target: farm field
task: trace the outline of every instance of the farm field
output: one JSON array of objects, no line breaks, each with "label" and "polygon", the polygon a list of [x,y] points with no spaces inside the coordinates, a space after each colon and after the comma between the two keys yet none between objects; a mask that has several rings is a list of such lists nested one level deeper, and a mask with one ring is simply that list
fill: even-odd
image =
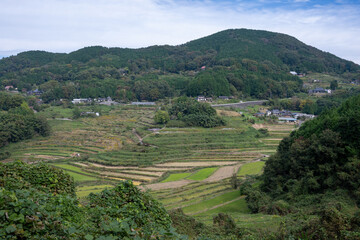
[{"label": "farm field", "polygon": [[[201,128],[171,128],[154,124],[153,119],[156,109],[152,107],[130,106],[104,106],[103,115],[96,118],[83,118],[72,120],[69,110],[57,109],[43,113],[48,117],[52,127],[52,134],[48,137],[40,137],[7,146],[5,150],[12,153],[10,160],[20,159],[28,162],[45,161],[57,168],[62,168],[73,177],[78,186],[77,191],[78,197],[82,198],[93,192],[98,192],[106,188],[110,188],[120,181],[126,179],[131,180],[142,189],[148,191],[168,209],[182,208],[184,212],[206,223],[211,224],[213,215],[220,212],[228,212],[237,222],[241,226],[248,226],[252,222],[259,222],[263,228],[272,228],[274,223],[272,216],[250,215],[244,197],[240,195],[239,191],[231,188],[230,178],[235,174],[239,179],[248,175],[261,173],[266,158],[276,151],[277,144],[294,129],[294,125],[271,125],[260,122],[253,125],[236,112],[225,109],[221,110],[222,116],[227,120],[227,125],[211,129]],[[266,136],[259,136],[259,128],[267,128],[270,133]]]}]

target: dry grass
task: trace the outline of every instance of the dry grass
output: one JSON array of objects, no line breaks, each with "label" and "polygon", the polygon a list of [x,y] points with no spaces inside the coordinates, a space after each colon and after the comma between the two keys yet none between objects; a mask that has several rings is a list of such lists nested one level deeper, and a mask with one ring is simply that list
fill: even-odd
[{"label": "dry grass", "polygon": [[239,117],[242,115],[240,114],[239,113],[234,111],[224,110],[216,109],[217,114],[221,116],[234,117]]}]

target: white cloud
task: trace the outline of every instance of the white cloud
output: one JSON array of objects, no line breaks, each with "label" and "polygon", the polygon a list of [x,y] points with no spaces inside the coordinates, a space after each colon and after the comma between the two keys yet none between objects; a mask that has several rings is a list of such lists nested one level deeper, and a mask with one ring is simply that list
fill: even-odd
[{"label": "white cloud", "polygon": [[260,29],[280,32],[294,36],[308,44],[351,60],[360,63],[360,47],[356,36],[360,36],[360,26],[359,9],[344,6],[340,9],[329,6],[318,6],[310,9],[266,8],[258,7],[259,2],[233,1],[211,1],[177,0],[80,0],[76,1],[66,0],[1,0],[0,8],[0,52],[11,51],[18,49],[38,49],[59,52],[70,52],[86,46],[99,45],[111,47],[129,47],[133,48],[165,44],[176,45],[229,28],[239,28]]}]

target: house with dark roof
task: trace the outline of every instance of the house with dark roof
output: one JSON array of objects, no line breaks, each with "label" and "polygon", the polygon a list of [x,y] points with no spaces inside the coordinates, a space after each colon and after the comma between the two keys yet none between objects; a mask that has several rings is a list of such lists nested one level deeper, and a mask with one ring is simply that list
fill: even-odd
[{"label": "house with dark roof", "polygon": [[316,88],[308,91],[310,92],[307,93],[312,94],[330,94],[331,92],[331,90],[330,89],[326,89],[319,87]]},{"label": "house with dark roof", "polygon": [[44,91],[37,89],[33,90],[29,91],[28,90],[27,95],[31,95],[40,96],[44,93],[42,92]]}]

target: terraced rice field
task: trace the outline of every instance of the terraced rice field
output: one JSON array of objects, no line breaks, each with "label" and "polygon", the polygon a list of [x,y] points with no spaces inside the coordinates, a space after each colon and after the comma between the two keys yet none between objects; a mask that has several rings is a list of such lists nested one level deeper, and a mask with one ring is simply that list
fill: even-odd
[{"label": "terraced rice field", "polygon": [[[235,220],[238,226],[250,228],[258,227],[262,229],[272,230],[276,230],[281,222],[281,217],[260,214],[252,215],[247,206],[244,196],[240,196],[240,192],[231,188],[229,177],[234,173],[240,178],[247,175],[260,174],[265,163],[259,159],[265,159],[271,154],[275,152],[279,142],[293,130],[295,126],[283,125],[262,125],[261,128],[268,128],[269,132],[269,136],[257,139],[255,138],[249,139],[245,144],[246,136],[242,139],[238,136],[231,137],[236,140],[238,144],[220,141],[218,136],[218,141],[213,140],[207,140],[213,144],[207,149],[202,149],[199,145],[191,158],[197,161],[192,161],[188,158],[174,162],[172,161],[155,165],[159,167],[178,167],[182,166],[191,167],[198,167],[202,168],[199,172],[204,171],[214,164],[217,164],[216,170],[208,176],[197,181],[191,180],[191,176],[195,176],[196,172],[185,176],[181,179],[173,182],[147,185],[155,198],[162,202],[167,209],[182,208],[185,213],[194,217],[201,221],[211,225],[213,216],[221,212],[225,212],[231,215]],[[226,173],[224,177],[215,177],[220,175],[222,169]],[[241,135],[243,128],[242,130],[232,131]],[[175,134],[174,131],[165,135],[169,136]],[[183,146],[192,149],[195,145]],[[151,143],[157,144],[160,140],[155,140]],[[158,138],[163,136],[160,131]],[[186,132],[183,129],[178,131]],[[164,187],[166,183],[169,187]],[[217,179],[212,181],[213,177]],[[194,133],[186,133],[193,135]]]},{"label": "terraced rice field", "polygon": [[[116,182],[125,179],[130,179],[143,190],[147,190],[168,209],[182,208],[185,213],[193,216],[207,223],[211,223],[213,215],[219,212],[229,212],[241,225],[246,225],[249,218],[243,216],[250,216],[243,197],[239,195],[239,191],[231,188],[230,177],[237,172],[239,177],[259,173],[263,165],[259,160],[275,152],[278,144],[284,136],[287,136],[294,126],[286,125],[252,125],[242,119],[239,114],[224,114],[229,126],[210,129],[198,128],[170,128],[154,125],[153,120],[155,108],[143,107],[117,106],[106,109],[106,115],[96,118],[83,118],[71,121],[67,120],[50,120],[54,130],[50,137],[21,142],[7,147],[12,153],[12,159],[21,159],[27,161],[46,161],[55,166],[63,169],[73,176],[78,186],[78,197],[84,197],[90,193],[114,186]],[[251,217],[250,220],[266,227],[274,220],[268,216]],[[259,132],[255,128],[267,128],[270,136],[264,137],[255,137]],[[160,128],[156,131],[149,131],[150,128]],[[141,138],[144,145],[138,144]]]}]

